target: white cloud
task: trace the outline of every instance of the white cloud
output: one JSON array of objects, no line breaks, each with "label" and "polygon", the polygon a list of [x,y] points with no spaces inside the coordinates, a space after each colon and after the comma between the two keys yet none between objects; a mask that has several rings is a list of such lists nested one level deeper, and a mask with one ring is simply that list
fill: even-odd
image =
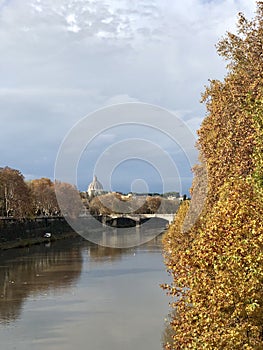
[{"label": "white cloud", "polygon": [[[77,0],[45,0],[12,1],[0,1],[0,62],[1,72],[0,95],[1,141],[0,145],[2,160],[5,164],[16,163],[27,173],[43,173],[44,169],[50,174],[58,146],[67,130],[80,118],[96,109],[106,105],[134,101],[148,102],[168,109],[181,111],[181,118],[187,121],[191,129],[196,128],[204,115],[204,107],[199,105],[200,94],[209,78],[222,78],[225,72],[225,63],[218,57],[214,46],[218,40],[228,30],[234,31],[238,11],[244,11],[250,18],[256,6],[254,0],[226,0],[222,1],[186,0],[182,1],[144,0],[135,3],[127,0],[103,0],[99,1]],[[38,149],[51,161],[39,166]],[[24,158],[16,151],[21,145],[21,138],[19,129],[23,131]]]},{"label": "white cloud", "polygon": [[139,100],[137,99],[132,97],[127,94],[122,94],[120,95],[116,95],[111,97],[107,100],[105,101],[105,105],[112,105],[122,103],[135,102]]}]

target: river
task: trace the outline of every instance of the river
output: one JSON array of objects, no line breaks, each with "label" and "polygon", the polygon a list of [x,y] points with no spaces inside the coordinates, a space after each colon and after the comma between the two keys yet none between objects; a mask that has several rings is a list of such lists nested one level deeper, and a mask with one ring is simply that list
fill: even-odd
[{"label": "river", "polygon": [[160,236],[149,242],[136,248],[122,249],[106,248],[89,242],[81,238],[65,240],[21,249],[15,249],[0,252],[0,331],[1,349],[6,350],[87,350],[160,350],[162,333],[164,328],[164,319],[168,312],[168,306],[169,300],[158,284],[170,281],[163,263],[161,240]]}]

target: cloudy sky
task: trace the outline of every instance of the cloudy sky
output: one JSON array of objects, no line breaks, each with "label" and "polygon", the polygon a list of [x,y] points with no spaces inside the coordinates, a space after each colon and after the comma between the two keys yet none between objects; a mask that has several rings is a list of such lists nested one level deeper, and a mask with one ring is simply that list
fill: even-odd
[{"label": "cloudy sky", "polygon": [[[195,132],[205,115],[205,109],[199,102],[201,93],[210,78],[222,78],[225,73],[225,62],[217,56],[215,45],[227,30],[234,31],[238,11],[243,11],[248,18],[252,17],[256,7],[256,0],[144,0],[138,1],[118,0],[0,0],[0,43],[1,47],[0,64],[1,73],[0,90],[0,115],[1,121],[0,138],[1,166],[8,166],[19,169],[27,178],[54,177],[54,167],[59,147],[63,139],[80,119],[100,108],[113,104],[137,101],[156,105],[173,112]],[[134,159],[114,167],[112,171],[114,180],[112,186],[114,190],[129,191],[132,183],[146,182],[150,191],[161,191],[159,184],[163,171],[146,164]],[[127,138],[131,130],[116,130],[112,128],[97,135],[87,152],[80,157],[79,186],[82,190],[91,181],[96,159],[109,147]],[[138,138],[147,138],[172,155],[178,151],[165,138],[147,130],[135,130],[131,132]],[[190,181],[183,181],[183,191],[187,191]],[[182,166],[178,157],[176,166]],[[187,178],[187,171],[180,176]],[[95,117],[90,123],[98,122]],[[175,190],[171,181],[170,189]]]}]

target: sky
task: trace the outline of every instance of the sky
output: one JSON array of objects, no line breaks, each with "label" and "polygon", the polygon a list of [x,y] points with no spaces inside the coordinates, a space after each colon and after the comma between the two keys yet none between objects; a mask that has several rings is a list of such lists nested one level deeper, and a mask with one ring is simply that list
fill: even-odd
[{"label": "sky", "polygon": [[[18,169],[29,179],[44,177],[54,178],[54,171],[59,150],[64,139],[81,119],[89,115],[89,123],[97,126],[99,131],[80,155],[77,170],[77,186],[82,190],[86,189],[94,174],[97,160],[115,146],[133,137],[159,147],[163,153],[171,157],[179,173],[170,177],[166,189],[177,192],[180,181],[179,192],[187,192],[191,184],[191,171],[188,163],[183,161],[184,150],[179,151],[176,142],[170,140],[160,126],[158,130],[137,126],[115,126],[104,131],[103,120],[97,117],[95,111],[120,103],[147,103],[171,112],[191,129],[194,136],[205,115],[205,107],[199,103],[201,94],[210,79],[224,79],[226,63],[217,54],[215,45],[227,31],[236,32],[237,12],[242,12],[250,19],[256,10],[256,0],[186,0],[182,1],[154,0],[131,1],[125,0],[0,0],[0,122],[0,166],[7,166]],[[147,160],[129,156],[107,170],[109,189],[128,192],[132,189],[140,191],[162,192],[162,178],[168,176],[163,169]]]}]

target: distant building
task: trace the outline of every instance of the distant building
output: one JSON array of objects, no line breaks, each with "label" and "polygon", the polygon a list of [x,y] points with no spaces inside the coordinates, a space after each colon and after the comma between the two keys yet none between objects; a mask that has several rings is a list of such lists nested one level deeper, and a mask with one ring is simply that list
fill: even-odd
[{"label": "distant building", "polygon": [[177,200],[181,198],[178,196],[168,196],[167,199],[170,200]]},{"label": "distant building", "polygon": [[179,198],[180,197],[180,193],[178,192],[167,192],[162,195],[163,197],[168,199],[170,200],[174,200]]},{"label": "distant building", "polygon": [[93,180],[88,187],[88,191],[87,189],[88,195],[89,197],[96,196],[103,193],[103,187],[101,183],[98,180],[96,176],[94,176]]}]

